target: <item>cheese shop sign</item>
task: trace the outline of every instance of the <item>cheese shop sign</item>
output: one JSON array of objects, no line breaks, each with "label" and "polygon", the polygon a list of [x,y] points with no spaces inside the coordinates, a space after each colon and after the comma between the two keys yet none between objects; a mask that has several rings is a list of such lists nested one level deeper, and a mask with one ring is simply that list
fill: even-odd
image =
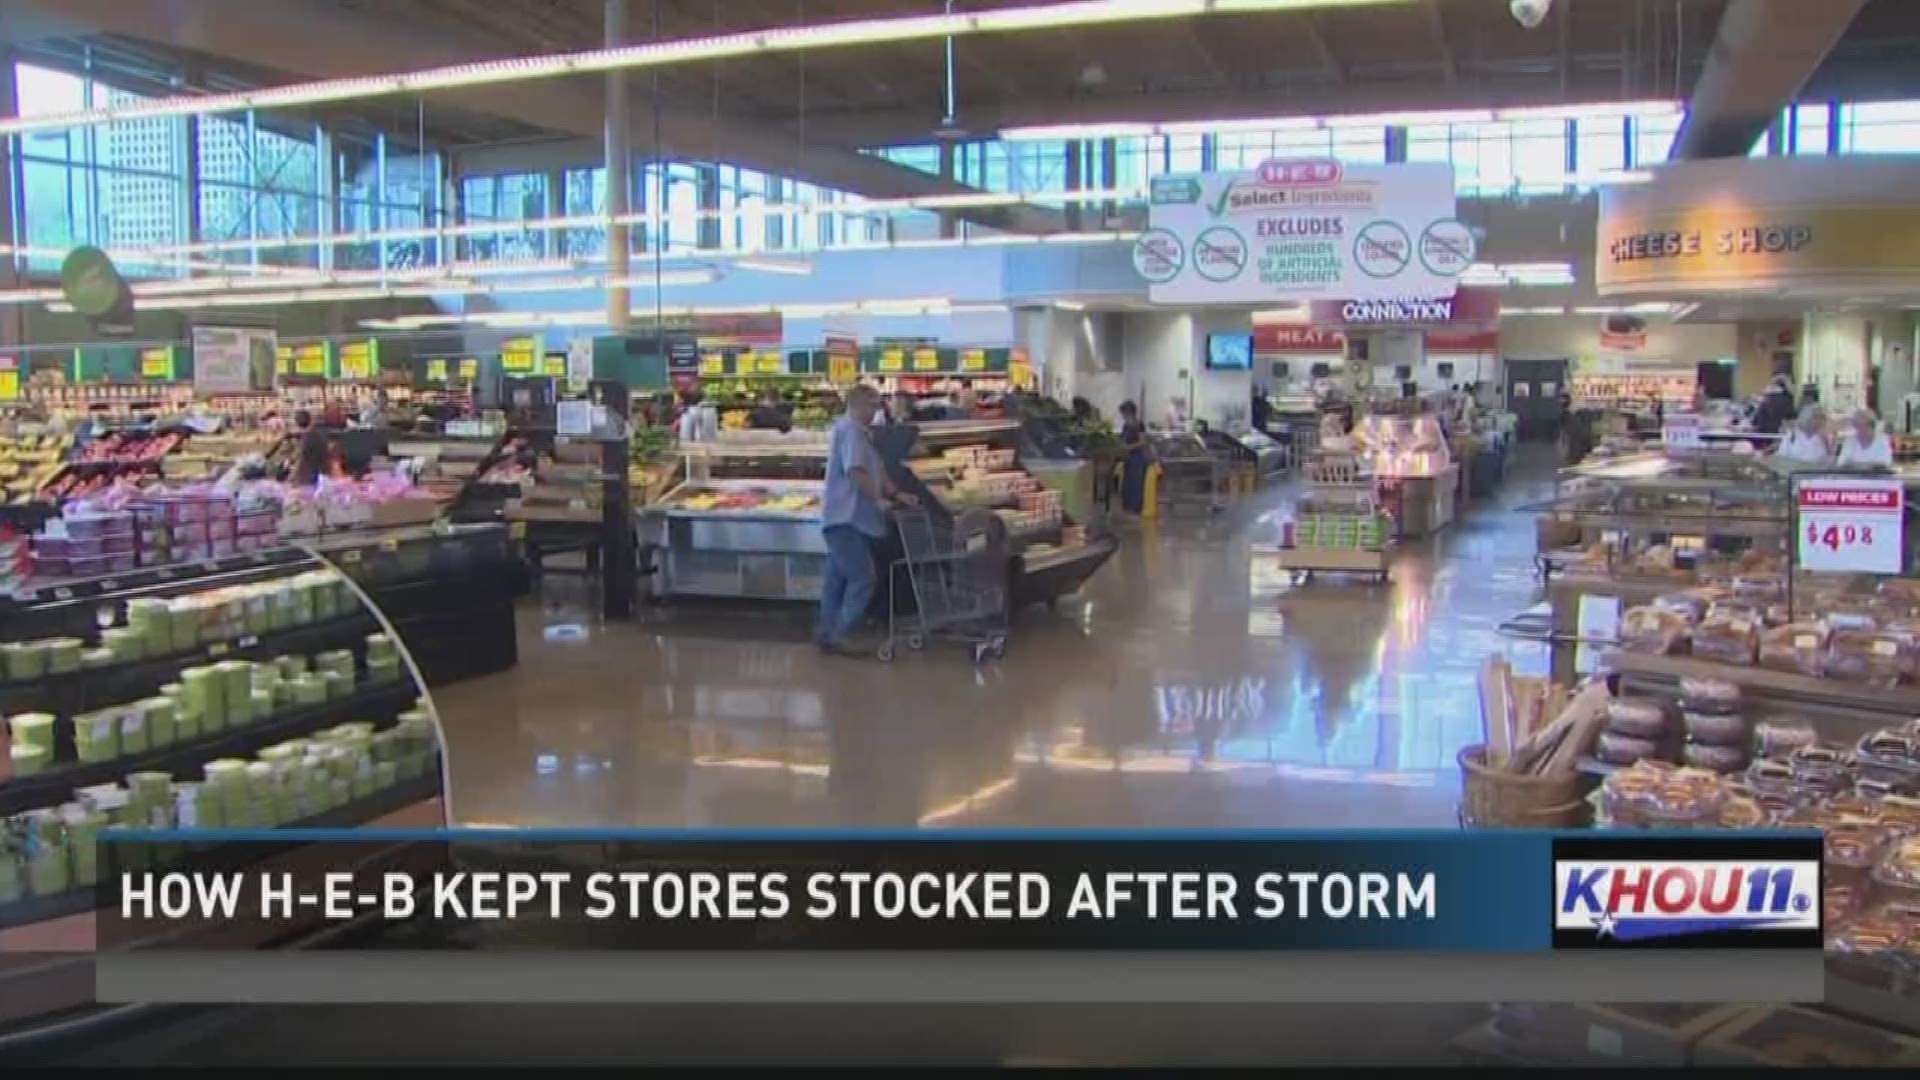
[{"label": "cheese shop sign", "polygon": [[1608,248],[1608,257],[1614,264],[1648,260],[1696,258],[1708,255],[1723,257],[1798,253],[1813,243],[1814,231],[1810,226],[1796,223],[1775,223],[1723,228],[1709,232],[1701,229],[1669,230],[1631,233],[1613,237]]}]

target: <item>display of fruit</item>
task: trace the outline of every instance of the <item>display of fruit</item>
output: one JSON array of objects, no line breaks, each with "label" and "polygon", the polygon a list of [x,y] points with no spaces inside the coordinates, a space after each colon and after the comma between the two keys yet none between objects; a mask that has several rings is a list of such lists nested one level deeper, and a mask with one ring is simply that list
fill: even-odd
[{"label": "display of fruit", "polygon": [[820,501],[818,494],[805,491],[785,491],[761,488],[753,488],[734,491],[695,490],[684,493],[675,502],[683,509],[702,511],[757,511],[799,514],[813,513],[819,511]]},{"label": "display of fruit", "polygon": [[153,435],[125,432],[114,432],[94,440],[84,447],[76,460],[83,462],[138,462],[157,461],[182,444],[183,437],[180,433],[170,432]]}]

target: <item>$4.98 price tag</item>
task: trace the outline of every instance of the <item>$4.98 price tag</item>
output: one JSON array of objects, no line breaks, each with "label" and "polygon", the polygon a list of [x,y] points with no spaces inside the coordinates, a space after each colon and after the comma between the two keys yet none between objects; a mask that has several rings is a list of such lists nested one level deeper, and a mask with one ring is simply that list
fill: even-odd
[{"label": "$4.98 price tag", "polygon": [[1799,527],[1796,544],[1799,568],[1813,571],[1898,574],[1903,570],[1904,487],[1899,479],[1874,478],[1823,477],[1803,479],[1798,486]]}]

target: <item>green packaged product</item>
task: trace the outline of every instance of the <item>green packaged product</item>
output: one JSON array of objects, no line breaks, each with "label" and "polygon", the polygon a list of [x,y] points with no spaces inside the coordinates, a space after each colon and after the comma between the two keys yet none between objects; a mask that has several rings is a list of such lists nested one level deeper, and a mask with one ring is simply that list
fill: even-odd
[{"label": "green packaged product", "polygon": [[13,717],[7,722],[12,732],[12,740],[15,745],[23,744],[40,747],[51,755],[54,748],[56,716],[46,713],[25,713]]},{"label": "green packaged product", "polygon": [[250,695],[253,718],[256,722],[272,717],[276,710],[276,703],[274,694],[270,691],[264,690],[253,690]]},{"label": "green packaged product", "polygon": [[248,762],[243,759],[233,758],[222,758],[207,762],[201,769],[207,783],[219,787],[244,782],[245,770]]},{"label": "green packaged product", "polygon": [[0,903],[13,903],[23,898],[25,885],[23,865],[19,857],[0,848]]},{"label": "green packaged product", "polygon": [[168,614],[172,652],[183,652],[195,649],[200,645],[202,612],[199,606],[188,600],[172,602]]},{"label": "green packaged product", "polygon": [[136,795],[156,801],[163,801],[170,790],[173,778],[171,774],[165,772],[149,770],[129,773],[125,779],[128,789]]},{"label": "green packaged product", "polygon": [[346,805],[353,800],[353,786],[351,780],[340,778],[335,778],[328,781],[329,799],[329,809],[337,809]]},{"label": "green packaged product", "polygon": [[375,791],[374,775],[370,765],[364,772],[356,772],[351,782],[351,794],[354,799],[362,799],[370,797]]},{"label": "green packaged product", "polygon": [[261,761],[277,764],[298,759],[304,755],[305,745],[296,741],[289,741],[262,748],[257,755]]},{"label": "green packaged product", "polygon": [[417,779],[426,775],[432,758],[431,753],[419,752],[411,752],[400,758],[398,763],[400,776],[409,779]]},{"label": "green packaged product", "polygon": [[147,714],[148,738],[150,746],[156,749],[173,745],[178,736],[177,705],[171,697],[155,696],[136,702],[134,707],[142,709]]},{"label": "green packaged product", "polygon": [[68,804],[61,808],[61,816],[66,834],[75,883],[83,887],[98,884],[98,839],[100,834],[110,823],[107,815],[76,804]]},{"label": "green packaged product", "polygon": [[50,762],[52,755],[46,748],[30,744],[18,743],[10,747],[10,753],[12,776],[19,777],[32,776],[44,771]]},{"label": "green packaged product", "polygon": [[370,658],[367,665],[369,683],[377,685],[385,685],[400,681],[400,663],[398,658],[376,659]]},{"label": "green packaged product", "polygon": [[273,793],[270,802],[275,826],[283,826],[301,820],[302,810],[297,793],[289,786],[282,786]]},{"label": "green packaged product", "polygon": [[46,669],[46,656],[45,643],[38,641],[0,643],[0,656],[4,656],[6,677],[15,680],[30,680],[42,677]]},{"label": "green packaged product", "polygon": [[303,625],[315,621],[315,610],[313,589],[311,585],[296,584],[289,590],[292,622],[296,625]]},{"label": "green packaged product", "polygon": [[277,663],[281,670],[281,676],[283,680],[291,680],[306,673],[308,669],[308,661],[306,657],[298,655],[285,655],[277,658]]},{"label": "green packaged product", "polygon": [[377,762],[387,762],[396,760],[404,750],[406,741],[404,733],[395,728],[373,733],[370,739],[370,749],[373,759]]},{"label": "green packaged product", "polygon": [[350,696],[354,692],[355,686],[354,676],[351,672],[329,671],[323,675],[327,698],[332,699]]},{"label": "green packaged product", "polygon": [[334,619],[339,615],[341,607],[337,590],[327,580],[315,581],[312,591],[315,618],[322,621]]},{"label": "green packaged product", "polygon": [[81,762],[98,763],[112,760],[119,756],[119,714],[110,709],[76,716],[73,721],[76,756]]},{"label": "green packaged product", "polygon": [[216,667],[188,667],[180,672],[181,684],[184,688],[183,699],[186,706],[200,712],[202,732],[213,733],[225,728],[224,683]]},{"label": "green packaged product", "polygon": [[309,673],[297,676],[292,681],[295,703],[303,708],[320,705],[326,700],[327,688],[324,678],[316,674]]},{"label": "green packaged product", "polygon": [[72,887],[68,850],[63,844],[39,847],[26,861],[28,886],[32,894],[39,897],[51,897],[67,891]]},{"label": "green packaged product", "polygon": [[229,725],[245,724],[253,720],[252,677],[253,664],[247,661],[229,660],[213,665],[221,683],[221,695],[227,709]]},{"label": "green packaged product", "polygon": [[128,626],[135,629],[142,638],[144,652],[151,656],[162,656],[174,650],[171,621],[167,601],[148,598],[136,598],[127,602]]},{"label": "green packaged product", "polygon": [[141,659],[145,651],[145,638],[140,630],[129,627],[111,627],[101,631],[102,646],[108,650],[117,662],[127,662]]},{"label": "green packaged product", "polygon": [[398,779],[398,767],[395,761],[379,761],[374,764],[373,773],[373,784],[378,789],[385,789],[391,787]]},{"label": "green packaged product", "polygon": [[293,627],[297,621],[293,591],[282,581],[276,585],[267,595],[270,627],[274,630],[284,630]]},{"label": "green packaged product", "polygon": [[97,669],[110,666],[120,661],[111,648],[103,647],[85,650],[82,654],[82,669]]},{"label": "green packaged product", "polygon": [[255,594],[247,598],[244,603],[246,632],[256,635],[264,634],[273,631],[271,601],[266,594]]},{"label": "green packaged product", "polygon": [[101,830],[103,842],[107,843],[118,863],[117,870],[124,872],[136,872],[146,869],[153,861],[154,845],[122,842],[115,843],[110,839],[114,834],[125,831],[132,826],[116,822]]},{"label": "green packaged product", "polygon": [[174,785],[173,792],[175,820],[177,827],[207,829],[223,827],[224,821],[221,810],[218,788],[210,784],[189,782]]},{"label": "green packaged product", "polygon": [[280,666],[275,661],[265,661],[254,665],[252,677],[252,689],[257,690],[273,691],[282,683],[282,674]]},{"label": "green packaged product", "polygon": [[54,638],[46,641],[46,669],[49,673],[58,674],[70,673],[79,670],[81,665],[81,656],[86,644],[79,638]]},{"label": "green packaged product", "polygon": [[351,674],[356,670],[354,656],[351,650],[343,649],[333,649],[317,654],[314,658],[315,669],[324,672],[340,672]]},{"label": "green packaged product", "polygon": [[244,769],[244,779],[250,790],[257,795],[268,795],[277,787],[278,774],[274,763],[266,761],[253,761],[247,763]]},{"label": "green packaged product", "polygon": [[374,732],[375,726],[371,721],[357,720],[343,722],[327,729],[323,734],[340,743],[368,740]]},{"label": "green packaged product", "polygon": [[372,633],[365,637],[366,653],[369,658],[391,658],[397,656],[392,638],[384,633]]},{"label": "green packaged product", "polygon": [[145,753],[151,748],[146,713],[136,706],[119,709],[119,750],[121,754],[126,755]]},{"label": "green packaged product", "polygon": [[202,719],[200,713],[182,702],[176,701],[175,716],[175,742],[182,743],[198,739],[202,731]]}]

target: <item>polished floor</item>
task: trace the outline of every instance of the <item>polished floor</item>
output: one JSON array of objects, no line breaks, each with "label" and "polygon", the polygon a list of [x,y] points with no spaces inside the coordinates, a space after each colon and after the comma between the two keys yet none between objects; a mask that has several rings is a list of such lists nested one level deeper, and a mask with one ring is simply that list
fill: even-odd
[{"label": "polished floor", "polygon": [[521,612],[522,661],[515,671],[442,690],[436,696],[449,741],[453,817],[461,823],[528,826],[737,827],[1292,827],[1451,826],[1459,793],[1454,754],[1481,736],[1476,669],[1497,648],[1531,665],[1536,647],[1501,637],[1496,626],[1534,601],[1532,516],[1517,510],[1551,479],[1546,450],[1520,453],[1505,485],[1434,540],[1404,546],[1387,586],[1324,578],[1296,587],[1251,551],[1296,491],[1274,486],[1225,512],[1122,523],[1123,547],[1078,597],[1021,614],[1006,659],[975,667],[961,645],[937,641],[892,663],[820,657],[808,643],[809,610],[686,602],[646,611],[634,622],[604,623],[587,615],[578,584],[556,578]]}]

